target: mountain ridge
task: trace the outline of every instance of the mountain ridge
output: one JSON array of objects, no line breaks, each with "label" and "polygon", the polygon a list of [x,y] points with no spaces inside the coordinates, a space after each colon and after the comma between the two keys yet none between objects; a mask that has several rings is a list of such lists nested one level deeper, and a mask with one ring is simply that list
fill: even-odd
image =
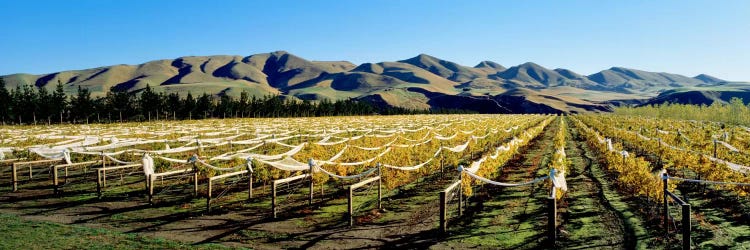
[{"label": "mountain ridge", "polygon": [[[136,92],[149,85],[157,91],[184,94],[188,92],[236,96],[243,91],[255,96],[272,95],[282,95],[292,98],[315,101],[325,99],[339,100],[352,98],[364,100],[373,100],[393,106],[415,108],[443,108],[457,105],[448,102],[469,100],[457,96],[476,97],[534,103],[525,106],[534,107],[533,112],[571,112],[606,111],[601,100],[629,98],[640,99],[655,97],[660,93],[679,88],[714,86],[728,81],[704,74],[693,77],[661,72],[652,72],[621,67],[613,67],[587,76],[565,69],[549,69],[535,63],[529,62],[507,68],[496,62],[482,61],[473,67],[466,66],[425,54],[394,62],[364,63],[357,65],[347,61],[312,61],[285,51],[275,51],[246,56],[232,55],[202,56],[187,56],[170,59],[155,60],[133,65],[122,64],[79,70],[74,70],[35,75],[29,74],[15,74],[0,76],[10,88],[20,85],[32,85],[51,89],[59,82],[63,84],[66,92],[74,93],[78,87],[88,88],[94,96],[102,96],[111,90]],[[521,108],[509,109],[513,112],[525,112]],[[484,103],[475,100],[471,103]]]}]

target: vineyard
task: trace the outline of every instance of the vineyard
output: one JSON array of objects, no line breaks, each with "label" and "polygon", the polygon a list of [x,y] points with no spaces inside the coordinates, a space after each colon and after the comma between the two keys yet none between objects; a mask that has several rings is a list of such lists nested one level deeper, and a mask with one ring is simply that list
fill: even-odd
[{"label": "vineyard", "polygon": [[401,116],[241,119],[221,119],[194,121],[163,121],[142,123],[0,127],[0,211],[25,219],[86,226],[166,239],[184,247],[317,248],[473,248],[510,249],[571,248],[750,248],[750,176],[750,128],[722,123],[685,120],[667,120],[624,115],[413,115]]}]

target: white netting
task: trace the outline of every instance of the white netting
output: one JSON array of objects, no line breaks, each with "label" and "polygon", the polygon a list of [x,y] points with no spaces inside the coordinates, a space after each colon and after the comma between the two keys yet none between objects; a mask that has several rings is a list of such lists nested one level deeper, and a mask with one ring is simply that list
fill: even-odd
[{"label": "white netting", "polygon": [[389,168],[405,171],[413,171],[418,169],[428,164],[435,159],[441,153],[442,149],[443,148],[437,148],[439,149],[435,152],[431,158],[424,162],[413,166],[395,166],[387,164],[382,164],[382,166]]},{"label": "white netting", "polygon": [[372,158],[363,161],[357,162],[336,162],[335,160],[339,158],[347,148],[347,146],[345,146],[345,148],[336,155],[335,156],[328,160],[315,160],[316,165],[332,165],[351,166],[355,166],[367,164],[373,162],[387,153],[391,151],[391,147],[387,148],[376,156]]},{"label": "white netting", "polygon": [[356,175],[346,176],[337,175],[324,169],[321,167],[315,166],[315,168],[328,175],[332,177],[338,178],[341,179],[354,179],[363,177],[372,174],[375,170],[376,172],[377,168],[373,168],[361,173]]},{"label": "white netting", "polygon": [[117,159],[112,156],[107,154],[103,154],[103,156],[112,161],[119,164],[132,164],[136,162],[130,162],[124,161]]},{"label": "white netting", "polygon": [[251,164],[252,158],[248,158],[247,160],[246,158],[246,164],[238,166],[225,168],[217,167],[210,164],[200,159],[197,159],[197,162],[206,167],[217,171],[231,171],[239,169],[244,167],[251,171],[252,173],[252,162]]},{"label": "white netting", "polygon": [[739,150],[728,143],[724,141],[717,140],[713,140],[717,143],[722,145],[728,149],[734,152],[739,152]]},{"label": "white netting", "polygon": [[178,163],[188,163],[188,161],[186,158],[185,160],[181,159],[177,159],[161,156],[155,156],[159,159],[164,160],[169,162]]},{"label": "white netting", "polygon": [[434,138],[438,140],[444,141],[448,140],[452,140],[454,138],[459,134],[457,133],[452,134],[454,135],[448,136],[443,136],[436,133],[435,134]]},{"label": "white netting", "polygon": [[479,169],[481,165],[487,158],[488,157],[484,157],[480,159],[480,160],[472,162],[472,163],[469,168],[464,168],[461,166],[459,166],[459,171],[464,171],[472,173],[476,173]]},{"label": "white netting", "polygon": [[149,176],[153,174],[154,174],[154,161],[152,157],[148,154],[144,154],[143,159],[142,157],[142,162],[144,174],[145,176]]},{"label": "white netting", "polygon": [[549,176],[555,188],[557,188],[563,191],[567,191],[568,190],[566,181],[565,176],[565,171],[563,170],[557,170],[553,168],[553,169],[550,170],[550,174]]},{"label": "white netting", "polygon": [[281,170],[290,171],[306,171],[310,169],[310,167],[308,164],[302,163],[288,156],[287,156],[282,159],[278,161],[268,161],[261,159],[255,159],[259,162],[276,168]]},{"label": "white netting", "polygon": [[550,177],[548,176],[540,177],[532,180],[530,181],[519,183],[506,183],[494,181],[477,175],[476,174],[465,169],[459,169],[459,171],[462,171],[473,178],[485,183],[493,185],[508,187],[512,187],[530,185],[540,182],[548,178]]},{"label": "white netting", "polygon": [[471,142],[471,138],[464,143],[465,144],[458,145],[454,147],[449,147],[443,146],[442,148],[449,151],[457,153],[463,152],[469,145]]},{"label": "white netting", "polygon": [[270,161],[275,160],[294,155],[302,150],[307,143],[303,143],[296,146],[290,150],[284,153],[273,155],[267,155],[251,153],[237,153],[229,155],[219,156],[212,158],[212,160],[216,159],[217,160],[230,160],[236,158],[240,158],[244,159],[251,158],[261,160]]},{"label": "white netting", "polygon": [[70,156],[70,153],[68,149],[61,149],[63,150],[55,149],[49,149],[33,148],[28,150],[33,153],[35,153],[44,158],[53,160],[54,159],[64,160],[67,164],[72,164]]}]

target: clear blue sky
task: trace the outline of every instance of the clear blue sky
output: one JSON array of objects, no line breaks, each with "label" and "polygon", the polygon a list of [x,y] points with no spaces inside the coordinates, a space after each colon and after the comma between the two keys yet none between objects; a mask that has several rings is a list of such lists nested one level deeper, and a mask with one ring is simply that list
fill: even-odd
[{"label": "clear blue sky", "polygon": [[423,53],[470,66],[482,60],[490,60],[509,66],[532,61],[549,68],[567,68],[582,74],[590,74],[614,66],[691,75],[706,73],[729,80],[750,81],[750,0],[709,1],[378,1],[138,1],[134,0],[64,1],[0,0],[0,33],[0,75],[15,73],[44,73],[117,64],[138,64],[151,60],[193,55],[244,55],[284,50],[310,60],[346,60],[356,63],[402,60]]}]

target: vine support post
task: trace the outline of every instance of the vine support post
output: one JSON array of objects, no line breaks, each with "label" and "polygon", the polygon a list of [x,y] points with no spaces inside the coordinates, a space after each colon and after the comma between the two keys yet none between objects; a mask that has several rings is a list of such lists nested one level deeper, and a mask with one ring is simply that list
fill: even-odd
[{"label": "vine support post", "polygon": [[690,249],[691,245],[690,235],[691,233],[691,222],[690,218],[691,210],[691,205],[686,203],[684,203],[680,206],[682,206],[682,233],[683,231],[682,248],[685,249]]},{"label": "vine support post", "polygon": [[248,178],[248,199],[246,200],[250,201],[252,199],[253,193],[253,175],[252,158],[247,158],[246,161],[247,161],[246,166],[247,166]]},{"label": "vine support post", "polygon": [[253,193],[253,172],[249,172],[248,189],[248,200],[252,199]]},{"label": "vine support post", "polygon": [[[440,156],[440,175],[441,179],[444,178],[444,157],[441,151]],[[443,144],[442,139],[440,142],[440,146],[439,150],[442,150]]]},{"label": "vine support post", "polygon": [[353,227],[354,223],[353,216],[353,188],[354,187],[350,186],[348,188],[348,221],[349,227]]},{"label": "vine support post", "polygon": [[664,214],[664,236],[669,235],[669,205],[668,201],[669,197],[667,196],[669,191],[667,188],[668,183],[667,174],[663,173],[661,177],[662,181],[664,184],[664,188],[663,192],[664,194],[664,198],[662,206],[662,214]]},{"label": "vine support post", "polygon": [[155,178],[154,177],[153,175],[149,175],[147,176],[148,182],[147,180],[148,192],[148,201],[150,205],[153,205],[154,183]]},{"label": "vine support post", "polygon": [[309,173],[310,177],[309,182],[309,196],[308,205],[312,206],[314,194],[314,190],[313,173],[314,163],[312,159],[310,159],[308,163],[309,167]]},{"label": "vine support post", "polygon": [[445,191],[441,191],[439,194],[440,210],[440,217],[439,221],[440,225],[440,232],[442,233],[446,233],[447,231],[447,195]]},{"label": "vine support post", "polygon": [[276,196],[277,186],[276,182],[273,182],[272,185],[272,211],[273,217],[274,219],[278,218],[277,215],[277,211]]},{"label": "vine support post", "polygon": [[101,184],[102,176],[102,170],[97,170],[97,195],[98,199],[101,199],[102,197],[102,182]]},{"label": "vine support post", "polygon": [[[101,152],[102,156],[102,169],[106,169],[106,159],[104,151]],[[103,170],[101,184],[102,186],[106,186],[106,170]]]},{"label": "vine support post", "polygon": [[[657,143],[658,143],[659,153],[659,160],[658,162],[660,167],[663,167],[663,162],[662,157],[664,149],[662,145],[662,139],[660,138],[658,138]],[[656,134],[656,131],[655,132]]]},{"label": "vine support post", "polygon": [[[52,168],[53,184],[54,194],[59,194],[59,186],[58,173],[57,168],[53,167]],[[99,184],[98,182],[97,184]]]},{"label": "vine support post", "polygon": [[193,196],[196,197],[198,196],[198,180],[199,174],[196,162],[193,162],[193,178],[194,190]]},{"label": "vine support post", "polygon": [[[461,216],[462,216],[463,212],[463,203],[463,172],[461,171],[459,171],[459,187],[458,194],[459,198],[458,203],[458,215]],[[463,169],[463,166],[459,166],[459,169]]]},{"label": "vine support post", "polygon": [[378,177],[380,177],[378,180],[378,203],[377,205],[379,210],[382,209],[382,202],[381,204],[382,196],[382,180],[381,165],[379,162],[377,165],[378,173]]},{"label": "vine support post", "polygon": [[18,189],[18,183],[17,168],[18,168],[16,163],[13,163],[11,167],[12,169],[12,174],[11,178],[12,186],[12,192],[16,192]]},{"label": "vine support post", "polygon": [[212,191],[212,180],[210,177],[208,180],[207,198],[207,202],[206,204],[208,213],[211,213],[211,209]]},{"label": "vine support post", "polygon": [[713,154],[714,158],[717,158],[717,141],[715,138],[713,142],[714,146]]},{"label": "vine support post", "polygon": [[552,188],[551,195],[548,199],[549,208],[548,211],[548,238],[550,246],[554,246],[557,236],[557,220],[556,222],[557,207],[555,189],[554,185]]}]

